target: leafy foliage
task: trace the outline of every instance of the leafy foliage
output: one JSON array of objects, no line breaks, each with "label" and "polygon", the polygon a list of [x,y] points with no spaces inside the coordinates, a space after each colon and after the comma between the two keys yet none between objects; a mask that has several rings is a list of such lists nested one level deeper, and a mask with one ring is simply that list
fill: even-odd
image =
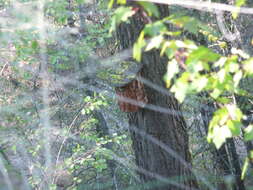
[{"label": "leafy foliage", "polygon": [[[203,92],[207,93],[212,100],[216,103],[217,109],[214,113],[211,121],[209,124],[209,128],[207,140],[215,144],[218,149],[226,142],[226,139],[242,135],[240,134],[243,130],[245,141],[253,140],[252,131],[252,124],[245,129],[243,128],[247,115],[239,107],[234,98],[241,96],[252,98],[249,91],[241,88],[240,84],[245,78],[252,77],[252,66],[253,62],[251,57],[241,49],[232,48],[226,56],[221,52],[227,48],[227,42],[223,41],[217,30],[202,22],[195,17],[184,15],[172,14],[170,16],[157,21],[146,24],[140,34],[133,48],[133,56],[137,61],[141,62],[142,53],[153,50],[159,50],[161,55],[167,57],[168,62],[167,71],[164,77],[167,86],[171,92],[173,92],[178,101],[181,103],[185,100],[187,96]],[[206,47],[191,39],[187,39],[181,34],[187,32],[192,35],[204,37],[210,43],[219,43],[219,51]],[[139,3],[150,17],[153,15],[158,17],[156,5],[152,5],[144,3]],[[235,5],[239,7],[245,5],[245,1],[238,0]],[[238,13],[233,13],[233,17],[237,19]]]}]

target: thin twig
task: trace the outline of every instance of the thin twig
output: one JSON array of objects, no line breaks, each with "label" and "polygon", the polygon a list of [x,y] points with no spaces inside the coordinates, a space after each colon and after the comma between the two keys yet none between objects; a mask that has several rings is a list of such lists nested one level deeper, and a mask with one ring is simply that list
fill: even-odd
[{"label": "thin twig", "polygon": [[234,12],[244,14],[253,14],[253,8],[242,7],[238,7],[230,5],[220,3],[216,3],[204,1],[185,0],[181,1],[183,0],[128,0],[131,1],[143,1],[155,3],[171,5],[178,5],[186,8],[190,8],[202,11],[208,12],[221,11]]}]

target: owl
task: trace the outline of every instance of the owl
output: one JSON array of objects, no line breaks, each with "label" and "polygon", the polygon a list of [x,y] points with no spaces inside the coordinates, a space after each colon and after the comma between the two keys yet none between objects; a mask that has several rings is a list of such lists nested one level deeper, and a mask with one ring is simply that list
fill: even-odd
[{"label": "owl", "polygon": [[147,96],[145,93],[144,86],[142,82],[136,79],[134,79],[129,83],[124,86],[116,88],[116,93],[118,96],[118,104],[121,111],[126,112],[136,112],[140,109],[138,108],[143,108],[148,102]]}]

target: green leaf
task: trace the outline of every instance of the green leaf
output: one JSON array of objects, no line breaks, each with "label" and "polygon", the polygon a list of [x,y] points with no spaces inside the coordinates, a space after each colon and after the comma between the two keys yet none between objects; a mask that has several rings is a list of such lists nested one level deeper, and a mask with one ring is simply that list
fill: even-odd
[{"label": "green leaf", "polygon": [[251,58],[243,62],[243,68],[245,71],[245,73],[250,75],[253,74],[253,58]]},{"label": "green leaf", "polygon": [[212,140],[218,150],[222,145],[224,142],[225,144],[226,139],[232,137],[232,133],[231,132],[227,126],[215,126],[213,132],[213,138]]},{"label": "green leaf", "polygon": [[220,89],[216,88],[211,92],[210,96],[215,99],[217,99],[222,93],[222,91]]},{"label": "green leaf", "polygon": [[221,57],[219,60],[214,63],[214,67],[223,67],[225,64],[227,60],[227,58],[225,57]]},{"label": "green leaf", "polygon": [[219,80],[220,83],[223,83],[224,82],[227,75],[227,73],[225,69],[221,69],[217,74],[217,76]]},{"label": "green leaf", "polygon": [[171,84],[171,80],[179,71],[178,63],[177,63],[175,59],[174,59],[169,62],[168,63],[167,67],[167,71],[164,77],[164,79],[166,83],[166,87],[169,88]]},{"label": "green leaf", "polygon": [[220,148],[223,143],[224,143],[226,139],[232,137],[232,134],[228,126],[227,127],[227,122],[229,118],[229,114],[227,108],[225,107],[223,107],[214,112],[214,115],[209,125],[209,127],[207,139],[209,143],[212,142],[215,144],[216,148]]},{"label": "green leaf", "polygon": [[142,49],[143,48],[145,47],[146,43],[144,37],[144,33],[142,30],[141,34],[140,34],[138,39],[136,43],[134,44],[133,49],[133,58],[134,58],[138,61],[140,62],[141,61]]},{"label": "green leaf", "polygon": [[229,72],[233,73],[237,72],[240,68],[239,64],[235,62],[232,61],[228,63],[228,68]]},{"label": "green leaf", "polygon": [[121,23],[121,22],[125,22],[129,19],[128,18],[135,14],[135,11],[132,10],[132,7],[124,7],[122,6],[116,9],[112,18],[112,21],[110,31],[111,32],[115,30],[117,25]]},{"label": "green leaf", "polygon": [[187,87],[188,87],[187,83],[181,81],[179,82],[178,82],[174,85],[173,86],[171,89],[171,91],[175,93],[175,96],[177,100],[181,103],[183,102],[186,96],[187,92]]},{"label": "green leaf", "polygon": [[215,116],[217,116],[219,118],[218,123],[220,125],[225,125],[229,117],[229,113],[227,109],[224,107],[222,108],[221,108],[215,112]]},{"label": "green leaf", "polygon": [[241,179],[243,180],[245,177],[249,164],[249,158],[246,158],[242,169]]},{"label": "green leaf", "polygon": [[37,48],[38,50],[39,45],[37,41],[38,40],[33,40],[31,44],[32,49],[36,50]]},{"label": "green leaf", "polygon": [[159,11],[156,5],[152,3],[148,2],[138,2],[138,4],[139,4],[143,7],[146,12],[147,10],[147,12],[149,16],[153,16],[153,15],[158,18],[160,15]]},{"label": "green leaf", "polygon": [[190,17],[186,16],[182,16],[178,17],[175,15],[170,15],[172,16],[168,17],[168,21],[172,23],[178,27],[184,27],[184,25],[190,21]]},{"label": "green leaf", "polygon": [[240,7],[237,7],[237,10],[232,12],[232,16],[234,20],[235,19],[237,18],[240,11]]},{"label": "green leaf", "polygon": [[126,4],[126,0],[117,0],[118,5],[119,4],[123,4],[122,5]]},{"label": "green leaf", "polygon": [[242,126],[241,122],[238,121],[228,120],[227,125],[232,133],[233,136],[237,136],[240,135],[241,127]]},{"label": "green leaf", "polygon": [[[162,46],[161,48],[160,55],[161,56],[163,56],[165,52],[169,49],[171,48],[168,48],[170,44],[170,42],[166,41],[165,41]],[[168,59],[169,57],[169,59],[173,57],[170,55],[174,55],[169,53]]]},{"label": "green leaf", "polygon": [[187,68],[190,72],[197,73],[200,71],[204,70],[203,62],[199,61],[193,61],[189,63],[188,62]]},{"label": "green leaf", "polygon": [[152,38],[146,47],[145,51],[149,51],[153,49],[153,48],[157,48],[158,49],[163,41],[163,36],[161,35],[157,36],[156,36]]},{"label": "green leaf", "polygon": [[246,4],[246,0],[236,0],[236,6],[239,7],[240,7]]},{"label": "green leaf", "polygon": [[115,12],[118,23],[122,21],[124,22],[128,20],[127,19],[133,15],[134,13],[135,15],[135,11],[132,10],[132,7],[121,7],[117,8]]},{"label": "green leaf", "polygon": [[245,59],[249,59],[251,57],[249,55],[242,50],[240,49],[232,48],[231,51],[232,54],[236,54],[241,56],[241,57]]},{"label": "green leaf", "polygon": [[114,1],[115,0],[110,0],[108,4],[108,8],[111,9],[113,7]]},{"label": "green leaf", "polygon": [[183,102],[187,94],[189,87],[188,82],[190,75],[190,73],[184,72],[180,78],[178,79],[177,79],[176,83],[172,86],[171,91],[172,92],[174,93],[177,100],[181,103]]},{"label": "green leaf", "polygon": [[[172,59],[174,55],[175,51],[171,48],[166,48],[165,51],[165,53],[168,59]],[[161,53],[162,53],[162,52],[161,51]],[[163,53],[164,53],[164,52],[163,51]],[[161,55],[162,57],[162,54]]]},{"label": "green leaf", "polygon": [[244,139],[245,141],[249,141],[253,139],[253,125],[249,125],[245,130],[244,128]]},{"label": "green leaf", "polygon": [[150,24],[146,24],[146,25],[143,31],[144,31],[145,35],[148,35],[152,37],[152,36],[156,36],[162,33],[167,31],[167,28],[165,24],[161,21],[157,21],[157,22]]},{"label": "green leaf", "polygon": [[198,27],[198,23],[194,18],[190,18],[188,22],[185,23],[183,27],[188,31],[194,34],[198,34],[197,33],[199,29]]},{"label": "green leaf", "polygon": [[194,50],[188,57],[186,61],[186,64],[188,64],[192,62],[195,62],[199,60],[199,61],[210,62],[215,62],[219,57],[220,59],[220,55],[213,52],[208,48],[201,46],[199,47],[197,48],[199,49]]},{"label": "green leaf", "polygon": [[243,116],[243,115],[240,109],[234,104],[230,104],[226,105],[226,108],[228,112],[231,119],[237,121],[241,121],[241,120]]},{"label": "green leaf", "polygon": [[200,29],[205,29],[205,30],[209,29],[209,27],[205,25],[198,20],[193,17],[185,16],[181,15],[177,13],[178,14],[175,14],[165,18],[164,20],[173,24],[177,26],[178,27],[182,28],[182,27],[186,30],[194,34],[197,34]]},{"label": "green leaf", "polygon": [[234,85],[236,88],[239,84],[239,83],[243,76],[243,74],[241,70],[237,71],[239,72],[236,72],[234,76],[233,77]]},{"label": "green leaf", "polygon": [[198,77],[193,80],[192,84],[192,88],[198,92],[199,92],[205,88],[208,83],[208,81],[207,77],[203,76],[199,77]]},{"label": "green leaf", "polygon": [[225,97],[220,97],[216,99],[217,101],[221,103],[226,104],[230,103],[231,101],[229,98]]}]

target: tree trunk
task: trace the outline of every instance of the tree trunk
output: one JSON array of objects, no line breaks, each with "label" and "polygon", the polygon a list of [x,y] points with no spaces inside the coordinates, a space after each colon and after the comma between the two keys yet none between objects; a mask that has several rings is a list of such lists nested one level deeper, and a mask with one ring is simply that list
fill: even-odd
[{"label": "tree trunk", "polygon": [[[242,181],[240,177],[241,173],[241,169],[239,160],[234,141],[233,139],[229,139],[226,143],[221,146],[218,150],[212,145],[210,145],[210,149],[213,156],[216,161],[219,168],[222,173],[220,175],[222,184],[221,182],[219,185],[219,189],[224,189],[222,190],[231,189],[231,187],[229,187],[224,183],[225,177],[226,176],[232,176],[236,179],[234,183],[228,185],[231,185],[233,190],[245,190],[244,182]],[[211,102],[206,104],[206,106],[203,106],[200,111],[207,136],[209,123],[213,117],[213,113],[215,109],[215,105]],[[204,94],[203,94],[206,99],[208,97]]]},{"label": "tree trunk", "polygon": [[[148,104],[163,108],[155,111],[147,108],[147,106],[133,113],[128,113],[133,149],[135,153],[136,161],[136,169],[143,183],[147,183],[147,186],[143,185],[141,189],[164,190],[194,189],[194,180],[191,172],[190,157],[188,145],[188,138],[186,130],[186,125],[184,119],[180,113],[180,109],[178,104],[174,97],[169,96],[154,89],[149,86],[145,85],[145,90],[148,100]],[[166,59],[160,57],[158,51],[154,51],[143,54],[142,61],[143,67],[140,76],[156,85],[156,87],[163,88],[165,87],[164,83],[162,79],[166,71]],[[122,49],[130,48],[136,40],[143,26],[142,22],[134,16],[128,24],[122,24],[118,27],[117,34]],[[160,12],[163,16],[168,15],[168,10],[167,6],[159,6]],[[168,110],[172,110],[174,111],[165,113],[164,109]]]}]

